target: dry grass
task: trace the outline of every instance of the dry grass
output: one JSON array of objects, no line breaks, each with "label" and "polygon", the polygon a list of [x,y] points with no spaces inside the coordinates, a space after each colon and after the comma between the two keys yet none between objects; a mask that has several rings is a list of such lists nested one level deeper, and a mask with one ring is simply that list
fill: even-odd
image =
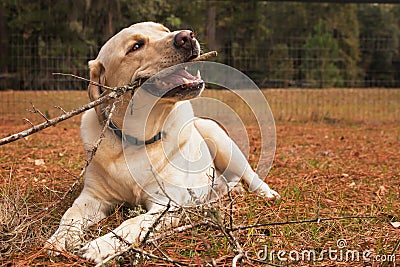
[{"label": "dry grass", "polygon": [[[277,148],[273,167],[265,180],[282,195],[282,201],[269,202],[251,194],[235,195],[231,206],[229,197],[215,206],[185,212],[182,224],[204,220],[204,210],[213,215],[208,220],[220,222],[228,229],[232,220],[234,226],[276,222],[297,221],[306,219],[351,216],[375,216],[375,218],[365,218],[323,221],[316,223],[274,225],[234,231],[233,235],[250,257],[257,258],[257,252],[266,246],[269,251],[312,249],[319,252],[330,247],[335,250],[337,240],[346,239],[349,249],[362,251],[368,249],[379,255],[391,255],[398,245],[400,229],[392,226],[389,222],[400,221],[400,157],[398,150],[400,139],[399,114],[399,90],[367,91],[360,97],[354,97],[355,89],[348,92],[333,90],[325,92],[314,90],[307,92],[277,90],[265,92],[276,119],[277,137]],[[84,266],[88,263],[69,253],[52,259],[42,249],[44,241],[54,232],[63,213],[81,191],[81,184],[61,203],[48,211],[43,210],[56,201],[67,191],[84,164],[83,150],[79,137],[79,118],[75,118],[23,140],[0,147],[0,265]],[[168,236],[146,245],[143,249],[160,257],[167,255],[174,260],[192,265],[210,265],[214,262],[219,266],[230,266],[235,255],[233,246],[220,229],[204,225]],[[68,109],[86,102],[86,92],[3,92],[0,96],[4,104],[0,108],[1,119],[0,136],[28,127],[22,121],[31,99],[37,107],[53,116],[60,112],[50,106],[58,105]],[[136,212],[122,207],[88,233],[88,238],[107,231]],[[372,266],[371,262],[358,262],[330,261],[326,259],[318,262],[298,262],[293,265],[340,266]],[[115,266],[136,262],[136,255],[132,253],[115,260]],[[161,260],[140,259],[139,266],[172,265]],[[237,103],[227,92],[207,91],[209,95],[224,98],[225,102]],[[258,145],[257,132],[248,124],[248,132],[256,138],[250,138],[252,147],[256,152]],[[266,264],[247,260],[244,266],[266,266]],[[43,159],[45,164],[35,164],[35,159]],[[400,255],[397,249],[396,258],[400,263]],[[286,264],[275,259],[274,264]]]}]

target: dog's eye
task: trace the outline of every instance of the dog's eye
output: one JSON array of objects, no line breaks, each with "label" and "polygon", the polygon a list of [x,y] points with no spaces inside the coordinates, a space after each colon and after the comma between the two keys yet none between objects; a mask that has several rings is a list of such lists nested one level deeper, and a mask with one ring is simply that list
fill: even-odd
[{"label": "dog's eye", "polygon": [[127,53],[128,54],[136,51],[145,45],[143,44],[145,43],[140,42],[136,43],[131,47]]}]

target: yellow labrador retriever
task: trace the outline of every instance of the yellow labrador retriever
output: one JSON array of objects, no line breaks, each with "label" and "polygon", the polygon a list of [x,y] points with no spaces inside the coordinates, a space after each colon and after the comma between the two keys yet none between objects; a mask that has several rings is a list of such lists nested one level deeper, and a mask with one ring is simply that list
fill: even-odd
[{"label": "yellow labrador retriever", "polygon": [[[204,83],[199,73],[192,75],[183,68],[177,67],[162,75],[163,80],[157,79],[149,89],[137,88],[133,97],[131,92],[126,93],[122,98],[114,103],[115,109],[110,118],[108,128],[95,156],[87,169],[83,191],[62,217],[59,228],[47,242],[48,250],[54,251],[79,249],[79,256],[98,262],[136,242],[140,242],[167,206],[173,209],[182,205],[193,204],[208,200],[241,179],[248,185],[249,189],[268,198],[278,198],[279,194],[270,189],[251,168],[241,151],[222,129],[213,121],[194,117],[192,106],[188,100],[200,95],[204,88]],[[188,30],[176,31],[172,32],[160,24],[149,22],[135,24],[122,30],[106,42],[100,51],[96,59],[89,62],[90,80],[112,87],[120,86],[152,78],[161,71],[188,61],[199,56],[200,46],[193,33]],[[142,204],[148,212],[127,220],[111,232],[86,244],[81,244],[81,237],[84,229],[102,220],[115,205],[123,202],[135,205]],[[111,102],[83,114],[81,126],[81,134],[85,149],[89,152],[97,140],[109,115]],[[89,85],[88,89],[91,100],[99,98],[104,90],[98,86]],[[177,223],[176,219],[166,213],[163,220],[163,226],[171,227]],[[176,83],[170,91],[165,89],[172,83]],[[210,182],[210,177],[220,177],[215,181]]]}]

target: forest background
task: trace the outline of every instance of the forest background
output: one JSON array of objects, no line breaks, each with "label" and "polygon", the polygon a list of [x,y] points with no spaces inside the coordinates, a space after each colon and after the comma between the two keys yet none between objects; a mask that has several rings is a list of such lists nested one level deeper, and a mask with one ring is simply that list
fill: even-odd
[{"label": "forest background", "polygon": [[232,66],[249,75],[260,87],[275,88],[298,87],[315,88],[338,87],[400,87],[400,5],[392,4],[355,4],[252,1],[183,1],[161,0],[143,1],[121,0],[91,0],[51,1],[3,0],[0,5],[0,90],[11,89],[85,89],[82,83],[52,76],[52,72],[65,72],[84,76],[88,76],[87,61],[94,58],[102,44],[120,29],[137,22],[146,21],[156,21],[164,24],[172,30],[181,29],[191,29],[195,32],[205,51],[217,50],[219,55],[216,61]]}]

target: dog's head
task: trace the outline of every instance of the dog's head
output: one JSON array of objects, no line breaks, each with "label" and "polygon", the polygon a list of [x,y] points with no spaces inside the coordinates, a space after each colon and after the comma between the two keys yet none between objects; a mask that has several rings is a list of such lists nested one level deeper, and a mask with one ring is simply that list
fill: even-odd
[{"label": "dog's head", "polygon": [[[176,31],[172,32],[161,24],[149,22],[135,24],[122,30],[107,41],[101,49],[96,59],[89,61],[90,75],[90,80],[111,87],[123,86],[140,80],[142,81],[148,79],[163,70],[181,63],[187,62],[199,56],[200,52],[200,46],[192,31],[186,30]],[[147,91],[151,94],[172,100],[178,101],[191,98],[200,94],[204,87],[204,83],[199,76],[190,75],[183,67],[172,70],[162,74],[162,79],[159,77],[154,81]],[[98,99],[102,93],[102,88],[98,86],[90,84],[88,90],[91,101]],[[101,107],[95,109],[100,117]]]}]

